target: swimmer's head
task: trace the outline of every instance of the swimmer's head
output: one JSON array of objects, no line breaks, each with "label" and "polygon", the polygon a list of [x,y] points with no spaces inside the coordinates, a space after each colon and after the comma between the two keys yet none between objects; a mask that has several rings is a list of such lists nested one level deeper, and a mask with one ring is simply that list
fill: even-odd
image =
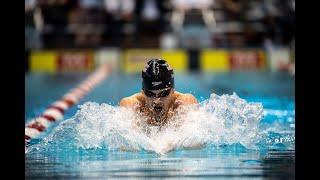
[{"label": "swimmer's head", "polygon": [[142,72],[142,87],[143,93],[146,97],[146,107],[150,109],[155,113],[159,115],[164,114],[168,110],[170,103],[170,97],[173,93],[174,89],[174,83],[173,70],[165,60],[159,59],[152,59],[147,62],[143,71]]},{"label": "swimmer's head", "polygon": [[157,90],[169,88],[174,88],[174,83],[173,70],[165,60],[161,59],[150,59],[146,64],[142,72],[142,89],[145,90]]}]

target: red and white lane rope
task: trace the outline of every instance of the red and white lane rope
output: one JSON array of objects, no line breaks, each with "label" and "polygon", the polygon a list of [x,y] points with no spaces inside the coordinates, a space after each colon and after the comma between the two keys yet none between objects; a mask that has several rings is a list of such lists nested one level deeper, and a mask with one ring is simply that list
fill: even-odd
[{"label": "red and white lane rope", "polygon": [[35,138],[48,128],[51,124],[62,119],[63,119],[64,112],[74,105],[78,103],[80,99],[81,99],[104,79],[112,72],[109,66],[105,64],[101,66],[94,72],[90,75],[77,87],[72,89],[61,98],[60,100],[56,101],[50,105],[48,107],[40,116],[33,119],[26,124],[25,133],[25,150],[27,150],[27,145],[31,139]]}]

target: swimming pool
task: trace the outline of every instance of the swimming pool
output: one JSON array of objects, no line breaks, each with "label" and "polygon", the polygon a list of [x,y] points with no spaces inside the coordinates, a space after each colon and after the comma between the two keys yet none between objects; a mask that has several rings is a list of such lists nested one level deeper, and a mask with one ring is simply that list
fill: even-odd
[{"label": "swimming pool", "polygon": [[[236,93],[240,97],[249,102],[257,102],[263,105],[263,117],[259,124],[259,131],[268,131],[263,141],[259,142],[256,149],[249,149],[238,143],[218,146],[210,144],[201,149],[189,150],[179,149],[162,156],[156,153],[147,151],[128,152],[116,150],[96,149],[74,149],[52,144],[48,145],[51,149],[41,150],[46,144],[41,141],[51,135],[65,120],[59,122],[51,127],[37,139],[31,141],[31,148],[39,145],[40,149],[26,154],[25,173],[27,179],[40,178],[86,179],[91,178],[155,178],[159,177],[172,178],[215,178],[219,179],[234,178],[252,178],[256,179],[269,178],[276,178],[293,179],[295,175],[294,169],[295,163],[295,87],[294,77],[285,73],[257,72],[206,73],[176,73],[175,78],[177,90],[181,92],[192,92],[200,102],[208,99],[212,93],[219,95]],[[88,74],[84,73],[70,74],[57,74],[31,73],[26,75],[25,103],[25,112],[26,122],[31,118],[41,114],[46,107],[66,92],[81,82]],[[140,75],[128,75],[115,73],[112,74],[80,101],[79,105],[89,101],[116,105],[121,98],[133,94],[141,89]],[[65,113],[64,119],[68,119],[74,116],[79,107],[74,106]]]}]

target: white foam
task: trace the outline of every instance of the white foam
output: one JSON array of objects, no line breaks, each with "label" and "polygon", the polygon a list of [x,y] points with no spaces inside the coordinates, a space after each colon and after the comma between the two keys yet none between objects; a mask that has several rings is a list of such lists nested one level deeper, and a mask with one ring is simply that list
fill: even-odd
[{"label": "white foam", "polygon": [[[209,144],[220,145],[240,143],[247,148],[255,148],[260,139],[258,126],[263,114],[263,108],[261,103],[248,103],[243,99],[239,98],[236,94],[219,96],[213,93],[209,99],[202,102],[198,105],[186,106],[179,109],[177,114],[173,116],[169,125],[161,129],[155,127],[145,126],[146,119],[126,108],[116,107],[106,104],[100,104],[92,102],[88,102],[80,106],[78,111],[74,117],[59,124],[44,140],[45,146],[51,146],[54,144],[60,147],[91,149],[94,148],[106,148],[109,150],[120,149],[153,151],[157,153],[162,154],[174,149]],[[139,122],[143,128],[135,128],[134,122]],[[150,134],[145,134],[146,130]]]}]

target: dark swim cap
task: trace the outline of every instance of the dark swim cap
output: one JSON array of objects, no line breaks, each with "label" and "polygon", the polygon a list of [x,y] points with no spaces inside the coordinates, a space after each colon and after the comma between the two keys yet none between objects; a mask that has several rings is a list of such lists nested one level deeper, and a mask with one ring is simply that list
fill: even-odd
[{"label": "dark swim cap", "polygon": [[173,70],[165,60],[159,59],[150,59],[145,66],[144,70],[142,72],[142,89],[145,90],[158,90],[166,88],[174,88],[174,83]]}]

